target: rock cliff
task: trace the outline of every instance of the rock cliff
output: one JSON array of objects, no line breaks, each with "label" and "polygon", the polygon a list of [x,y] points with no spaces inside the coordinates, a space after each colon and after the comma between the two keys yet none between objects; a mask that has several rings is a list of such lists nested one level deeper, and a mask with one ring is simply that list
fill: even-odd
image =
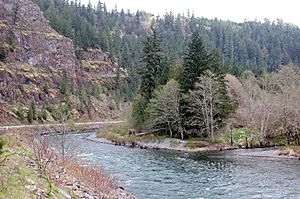
[{"label": "rock cliff", "polygon": [[1,42],[7,52],[5,60],[7,62],[16,62],[16,61],[29,64],[29,65],[38,67],[49,66],[57,68],[61,67],[65,67],[69,69],[75,69],[75,56],[73,44],[71,40],[60,35],[51,28],[44,17],[43,17],[39,7],[28,0],[2,0],[0,3],[0,32]]},{"label": "rock cliff", "polygon": [[108,55],[97,49],[79,50],[81,54],[81,60],[77,59],[75,55],[75,49],[72,40],[61,35],[51,28],[37,5],[28,0],[0,0],[0,116],[0,123],[7,123],[26,122],[29,104],[35,101],[37,112],[34,116],[37,122],[53,121],[58,119],[57,112],[60,106],[66,104],[71,109],[72,117],[76,120],[93,120],[114,119],[119,117],[120,110],[116,103],[112,98],[112,92],[110,90],[114,88],[114,84],[118,71],[121,77],[125,78],[127,74],[123,69],[117,71],[118,65],[112,62]]}]

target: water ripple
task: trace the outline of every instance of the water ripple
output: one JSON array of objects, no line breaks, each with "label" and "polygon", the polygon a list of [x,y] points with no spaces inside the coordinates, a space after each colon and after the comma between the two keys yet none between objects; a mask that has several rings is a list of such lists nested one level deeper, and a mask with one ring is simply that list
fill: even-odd
[{"label": "water ripple", "polygon": [[139,198],[169,199],[222,198],[290,198],[300,199],[300,161],[242,157],[231,154],[212,154],[207,156],[196,154],[165,152],[122,147],[92,142],[79,138],[83,135],[75,135],[69,138],[81,151],[81,157],[98,164],[102,166],[107,170],[117,176],[120,182],[125,188],[133,193]]}]

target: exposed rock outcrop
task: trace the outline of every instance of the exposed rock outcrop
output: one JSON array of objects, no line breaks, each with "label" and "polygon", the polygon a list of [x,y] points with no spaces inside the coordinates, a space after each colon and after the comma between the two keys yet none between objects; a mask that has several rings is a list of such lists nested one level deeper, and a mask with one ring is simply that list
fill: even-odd
[{"label": "exposed rock outcrop", "polygon": [[25,122],[29,104],[34,100],[37,107],[37,111],[46,117],[52,114],[55,120],[55,114],[49,112],[54,111],[56,107],[63,103],[68,103],[71,109],[72,116],[76,120],[83,120],[114,119],[119,117],[120,110],[114,101],[109,90],[114,88],[115,80],[119,71],[119,77],[124,78],[127,76],[127,72],[122,69],[118,70],[118,65],[112,61],[108,55],[104,53],[99,49],[93,49],[81,50],[81,60],[78,60],[75,55],[75,49],[72,40],[61,35],[51,28],[37,5],[29,0],[0,0],[0,115],[0,123],[11,123],[17,121]]},{"label": "exposed rock outcrop", "polygon": [[[113,63],[110,57],[99,49],[88,49],[84,51],[82,51],[82,58],[81,63],[82,69],[88,73],[89,77],[92,81],[96,81],[100,79],[105,81],[109,81],[111,83],[116,78],[117,74],[117,72],[119,72],[120,78],[124,79],[128,76],[127,72],[125,69],[121,68],[116,64],[118,63],[111,64]],[[121,70],[117,71],[118,67]]]},{"label": "exposed rock outcrop", "polygon": [[29,64],[30,66],[43,67],[47,66],[54,67],[65,67],[69,70],[75,68],[75,53],[72,41],[69,39],[60,35],[49,26],[46,20],[43,16],[38,6],[33,3],[29,0],[2,0],[0,3],[0,25],[0,42],[7,52],[5,60],[7,62],[19,62]]}]

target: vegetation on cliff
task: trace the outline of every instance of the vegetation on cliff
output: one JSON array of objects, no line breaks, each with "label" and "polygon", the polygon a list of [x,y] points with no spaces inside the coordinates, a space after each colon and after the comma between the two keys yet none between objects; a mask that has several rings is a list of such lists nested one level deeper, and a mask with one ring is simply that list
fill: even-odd
[{"label": "vegetation on cliff", "polygon": [[[0,9],[1,13],[0,18],[0,51],[1,55],[0,68],[0,123],[34,123],[53,122],[58,121],[58,114],[60,107],[67,106],[70,110],[72,117],[75,121],[114,119],[119,117],[124,99],[122,93],[127,84],[126,82],[127,74],[126,70],[120,68],[109,56],[98,49],[78,49],[76,52],[80,54],[80,60],[75,57],[75,48],[71,39],[61,35],[51,28],[43,16],[39,7],[30,0],[26,0],[21,3],[16,0],[6,0],[0,2]],[[36,106],[33,111],[32,103]]]}]

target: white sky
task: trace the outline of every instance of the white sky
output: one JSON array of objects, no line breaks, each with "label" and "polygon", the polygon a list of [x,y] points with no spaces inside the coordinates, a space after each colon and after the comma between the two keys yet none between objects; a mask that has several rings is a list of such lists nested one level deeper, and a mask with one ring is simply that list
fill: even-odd
[{"label": "white sky", "polygon": [[[300,0],[150,0],[146,1],[138,0],[101,0],[101,2],[105,2],[107,7],[109,10],[117,5],[119,11],[123,8],[126,12],[128,8],[132,12],[138,10],[144,10],[151,13],[163,15],[167,11],[173,11],[173,13],[187,13],[187,10],[190,10],[190,13],[194,12],[195,16],[200,17],[214,18],[216,17],[220,19],[242,22],[246,19],[251,20],[268,18],[272,21],[278,18],[283,19],[284,22],[288,22],[300,26]],[[98,0],[90,0],[93,5],[97,4]],[[81,2],[87,4],[89,0],[81,0]]]}]

